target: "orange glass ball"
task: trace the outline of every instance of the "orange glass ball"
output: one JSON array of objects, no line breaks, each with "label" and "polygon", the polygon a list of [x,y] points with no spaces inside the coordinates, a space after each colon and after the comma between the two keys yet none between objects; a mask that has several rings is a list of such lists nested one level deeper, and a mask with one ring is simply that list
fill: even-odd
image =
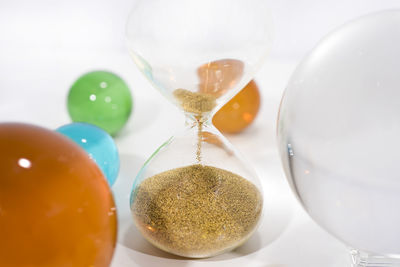
[{"label": "orange glass ball", "polygon": [[0,129],[0,267],[105,267],[110,265],[116,242],[117,223],[116,210],[112,195],[106,180],[94,161],[89,158],[86,152],[72,141],[58,133],[39,127],[27,124],[13,123],[1,123]]},{"label": "orange glass ball", "polygon": [[224,59],[220,60],[214,61],[203,65],[198,68],[197,72],[199,79],[199,92],[212,95],[218,98],[236,86],[241,79],[243,75],[244,63],[241,61],[233,59]]},{"label": "orange glass ball", "polygon": [[237,133],[243,130],[247,127],[253,122],[257,115],[260,107],[260,95],[259,90],[257,84],[253,81],[251,81],[234,97],[219,110],[214,116],[212,120],[214,125],[219,131],[227,133]]}]

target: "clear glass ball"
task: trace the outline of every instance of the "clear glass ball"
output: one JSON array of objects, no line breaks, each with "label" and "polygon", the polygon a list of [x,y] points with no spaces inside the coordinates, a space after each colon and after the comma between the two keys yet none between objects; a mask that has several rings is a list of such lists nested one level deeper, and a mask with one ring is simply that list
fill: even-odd
[{"label": "clear glass ball", "polygon": [[400,149],[400,10],[382,12],[366,16],[342,26],[322,40],[297,68],[288,85],[281,104],[278,125],[279,146],[285,171],[291,186],[308,213],[317,223],[348,245],[358,250],[380,255],[400,255],[400,167],[398,156]]}]

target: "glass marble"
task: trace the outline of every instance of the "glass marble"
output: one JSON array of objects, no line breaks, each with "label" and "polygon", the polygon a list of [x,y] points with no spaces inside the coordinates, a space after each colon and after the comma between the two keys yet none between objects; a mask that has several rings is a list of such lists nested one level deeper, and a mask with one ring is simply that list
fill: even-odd
[{"label": "glass marble", "polygon": [[400,10],[391,10],[368,15],[353,21],[339,28],[322,40],[310,54],[299,65],[291,78],[281,104],[278,126],[278,141],[285,171],[292,188],[311,217],[325,229],[351,247],[355,249],[352,253],[354,266],[400,266],[400,214],[399,210],[400,196],[400,167],[398,154],[400,150],[400,74]]},{"label": "glass marble", "polygon": [[242,131],[246,128],[253,122],[257,115],[260,107],[260,95],[258,87],[256,83],[252,80],[235,96],[219,110],[214,116],[212,120],[215,127],[222,132],[227,133],[238,133]]},{"label": "glass marble", "polygon": [[235,88],[240,81],[243,76],[244,68],[244,64],[242,61],[233,59],[224,59],[211,62],[204,64],[198,68],[197,73],[200,81],[199,86],[199,92],[207,94],[211,94],[218,98],[219,97],[225,94],[230,90]]},{"label": "glass marble", "polygon": [[112,135],[116,135],[126,123],[131,113],[133,103],[131,93],[126,83],[118,75],[105,71],[94,71],[85,74],[77,79],[70,89],[67,102],[68,109],[71,119],[75,122],[84,122],[93,124],[103,129]]},{"label": "glass marble", "polygon": [[67,266],[89,266],[108,267],[111,261],[116,242],[117,224],[116,209],[111,191],[100,169],[87,155],[85,151],[68,138],[58,133],[33,125],[17,123],[1,123],[0,128],[0,166],[1,173],[0,180],[0,266],[19,266],[42,267]]},{"label": "glass marble", "polygon": [[94,160],[98,165],[107,179],[110,186],[114,184],[117,178],[120,166],[120,162],[117,148],[115,143],[111,136],[100,128],[90,124],[84,123],[71,123],[58,128],[56,131],[70,138],[87,152],[90,158]]}]

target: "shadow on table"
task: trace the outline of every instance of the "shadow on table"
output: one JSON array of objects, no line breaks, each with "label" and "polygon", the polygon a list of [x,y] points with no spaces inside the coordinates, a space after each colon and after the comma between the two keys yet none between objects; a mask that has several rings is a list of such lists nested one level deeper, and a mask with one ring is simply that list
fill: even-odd
[{"label": "shadow on table", "polygon": [[325,231],[315,223],[311,221],[297,224],[294,229],[290,231],[290,235],[286,236],[286,238],[291,240],[291,242],[287,242],[285,248],[285,253],[289,256],[286,260],[289,266],[312,266],[335,267],[346,267],[351,266],[350,259],[346,246],[341,243]]}]

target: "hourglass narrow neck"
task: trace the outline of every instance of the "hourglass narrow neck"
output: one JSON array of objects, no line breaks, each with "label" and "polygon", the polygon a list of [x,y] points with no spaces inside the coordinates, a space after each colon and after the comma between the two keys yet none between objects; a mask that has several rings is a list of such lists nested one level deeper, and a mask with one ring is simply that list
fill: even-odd
[{"label": "hourglass narrow neck", "polygon": [[211,126],[211,117],[212,119],[211,113],[205,114],[200,114],[186,113],[185,111],[185,124],[190,126],[191,127],[206,126]]},{"label": "hourglass narrow neck", "polygon": [[196,156],[196,160],[197,164],[202,164],[202,151],[203,133],[203,129],[211,124],[211,118],[210,114],[204,114],[206,113],[201,114],[197,114],[185,113],[186,119],[186,124],[190,126],[191,128],[196,127],[197,129],[197,141]]}]

